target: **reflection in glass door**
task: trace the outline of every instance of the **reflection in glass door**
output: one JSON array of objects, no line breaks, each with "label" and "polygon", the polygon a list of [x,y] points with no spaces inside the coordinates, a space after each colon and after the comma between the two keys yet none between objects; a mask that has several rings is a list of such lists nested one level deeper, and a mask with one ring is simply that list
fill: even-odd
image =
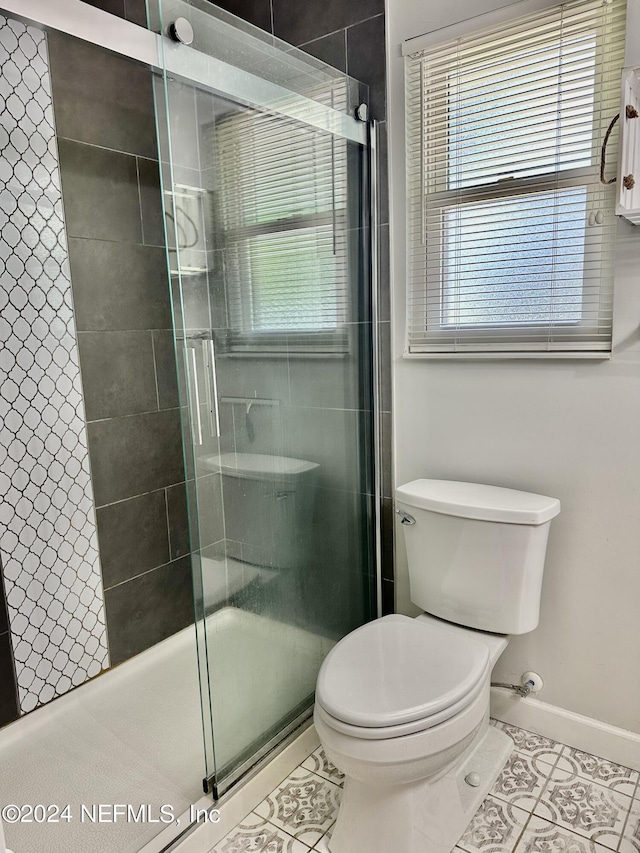
[{"label": "reflection in glass door", "polygon": [[[169,7],[189,15],[196,34],[196,48],[179,47],[182,59],[200,70],[198,83],[172,71],[156,78],[158,123],[164,147],[163,189],[178,352],[182,378],[181,390],[199,640],[200,671],[207,747],[207,774],[216,796],[228,787],[265,752],[310,716],[317,673],[324,656],[341,636],[371,618],[374,612],[371,334],[365,185],[367,153],[362,127],[348,116],[361,89],[345,75],[257,38],[248,25],[239,30],[226,16],[211,17],[203,3],[174,3]],[[206,82],[197,38],[205,29],[229,51],[232,38],[241,40],[240,65],[264,68],[277,99],[270,103],[224,91],[219,78]]]}]

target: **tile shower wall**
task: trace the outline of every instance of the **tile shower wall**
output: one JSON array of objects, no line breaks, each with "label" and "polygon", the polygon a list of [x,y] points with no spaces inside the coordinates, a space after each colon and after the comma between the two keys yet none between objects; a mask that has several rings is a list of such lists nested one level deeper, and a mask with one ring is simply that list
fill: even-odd
[{"label": "tile shower wall", "polygon": [[[104,586],[111,663],[120,663],[189,624],[193,619],[190,558],[186,528],[185,488],[170,301],[165,257],[151,74],[145,69],[94,46],[54,32],[49,36],[52,82],[75,307]],[[128,0],[126,4],[92,3],[143,24],[142,10]]]},{"label": "tile shower wall", "polygon": [[[163,235],[150,73],[78,41],[0,21],[0,92],[5,109],[0,126],[0,301],[2,307],[0,365],[2,372],[0,444],[2,501],[0,521],[0,726],[108,667],[107,638],[111,664],[119,663],[188,625],[193,619],[191,576],[172,326]],[[144,26],[144,0],[102,0],[92,4]],[[46,69],[47,41],[51,75]]]},{"label": "tile shower wall", "polygon": [[[2,496],[0,531],[6,601],[2,601],[2,626],[9,629],[2,641],[2,666],[10,684],[14,669],[18,693],[18,708],[11,702],[2,711],[3,719],[10,719],[16,711],[27,712],[87,680],[108,665],[103,596],[80,379],[51,96],[46,38],[41,31],[0,16],[0,48],[2,109],[1,126],[2,168],[0,194],[0,251],[2,274],[0,281],[0,327],[2,382],[0,393],[0,489]],[[10,639],[14,666],[8,659]]]},{"label": "tile shower wall", "polygon": [[[341,0],[308,0],[302,3],[297,0],[218,0],[217,5],[357,78],[369,86],[371,114],[378,122],[380,136],[379,185],[379,330],[382,453],[381,466],[382,473],[383,593],[383,612],[394,612],[393,534],[391,432],[390,312],[389,303],[389,238],[388,215],[385,32],[384,0],[356,0],[347,4]],[[304,394],[310,377],[315,392],[319,390],[316,370],[305,381],[300,376],[292,378],[292,395],[300,388]],[[325,377],[326,387],[342,387],[343,379],[335,377],[335,369],[328,368]],[[316,412],[312,414],[313,427],[321,438],[323,431]],[[342,515],[338,500],[333,521],[337,523]],[[292,366],[300,374],[304,371],[304,362]],[[273,365],[272,375],[283,372],[277,365]]]}]

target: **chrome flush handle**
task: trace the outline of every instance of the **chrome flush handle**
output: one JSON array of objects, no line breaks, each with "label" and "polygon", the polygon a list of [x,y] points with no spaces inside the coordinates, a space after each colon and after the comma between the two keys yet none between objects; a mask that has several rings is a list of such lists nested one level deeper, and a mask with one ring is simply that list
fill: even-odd
[{"label": "chrome flush handle", "polygon": [[401,519],[401,524],[412,525],[416,523],[415,519],[410,515],[402,510],[396,509],[395,513],[399,515]]}]

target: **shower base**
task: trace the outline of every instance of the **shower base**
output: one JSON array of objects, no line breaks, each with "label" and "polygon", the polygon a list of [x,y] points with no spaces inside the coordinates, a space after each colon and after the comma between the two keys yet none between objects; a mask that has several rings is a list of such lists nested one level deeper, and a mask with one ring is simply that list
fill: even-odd
[{"label": "shower base", "polygon": [[[176,816],[201,798],[204,769],[201,717],[194,630],[192,626],[0,731],[0,803],[70,805],[71,822],[14,824],[5,827],[9,848],[22,853],[135,853],[167,826],[123,821],[99,823],[81,822],[81,805],[114,804],[147,805],[154,816],[163,804],[171,805]],[[222,764],[285,715],[291,706],[291,694],[313,689],[319,658],[330,649],[331,642],[307,631],[228,606],[207,617],[207,633],[216,656],[212,676],[218,667],[233,667],[235,689],[213,703],[222,725],[216,744],[218,761]],[[280,677],[275,685],[268,684],[269,662],[282,655],[290,662],[287,684]],[[251,696],[260,677],[261,715],[252,714]],[[251,667],[239,668],[239,661],[251,661]],[[261,695],[266,680],[266,699]]]}]

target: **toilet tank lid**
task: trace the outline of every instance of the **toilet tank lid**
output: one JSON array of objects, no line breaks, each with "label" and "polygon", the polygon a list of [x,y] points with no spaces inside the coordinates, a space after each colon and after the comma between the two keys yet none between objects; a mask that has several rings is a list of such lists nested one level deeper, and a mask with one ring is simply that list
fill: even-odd
[{"label": "toilet tank lid", "polygon": [[396,499],[409,506],[458,517],[504,523],[532,525],[540,525],[554,518],[560,511],[560,501],[554,498],[512,489],[482,484],[430,479],[417,479],[396,489]]}]

